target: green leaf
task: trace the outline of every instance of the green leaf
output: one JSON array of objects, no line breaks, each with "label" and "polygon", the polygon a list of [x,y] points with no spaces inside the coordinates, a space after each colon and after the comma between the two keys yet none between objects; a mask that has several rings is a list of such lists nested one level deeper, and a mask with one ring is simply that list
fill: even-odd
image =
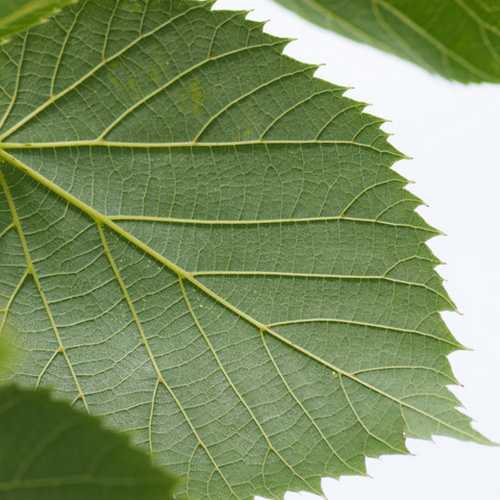
[{"label": "green leaf", "polygon": [[2,380],[9,377],[11,369],[18,362],[20,362],[19,355],[20,354],[13,346],[15,340],[14,333],[8,325],[5,325],[2,332],[3,334],[0,340],[0,377]]},{"label": "green leaf", "polygon": [[3,370],[3,367],[7,366],[10,356],[10,350],[11,350],[8,345],[7,342],[3,341],[4,342],[0,342],[0,370]]},{"label": "green leaf", "polygon": [[149,449],[156,462],[186,479],[181,498],[201,499],[252,498],[255,493],[275,498],[287,490],[319,491],[321,477],[365,473],[364,457],[405,452],[405,435],[425,438],[437,433],[486,443],[457,409],[458,402],[445,386],[455,382],[446,355],[460,347],[441,318],[440,311],[454,308],[434,268],[438,262],[424,243],[437,233],[413,210],[421,201],[404,189],[406,181],[390,167],[403,156],[389,144],[378,119],[362,112],[363,105],[342,96],[344,89],[313,77],[315,69],[281,55],[286,42],[263,33],[261,24],[244,20],[243,13],[210,11],[210,4],[188,1],[95,1],[64,10],[57,19],[11,41],[1,51],[0,157],[3,161],[0,206],[1,302],[3,318],[20,332],[17,342],[27,352],[16,380],[26,386],[55,386],[58,396],[106,419],[107,424],[132,434],[136,443]]},{"label": "green leaf", "polygon": [[0,390],[0,498],[12,500],[86,500],[90,499],[121,500],[167,500],[173,497],[171,493],[174,482],[166,473],[152,467],[151,462],[147,455],[130,447],[126,438],[103,428],[97,419],[71,409],[67,403],[52,401],[47,391],[23,390],[14,386],[3,386]]},{"label": "green leaf", "polygon": [[42,22],[55,13],[63,7],[71,3],[75,3],[75,0],[0,0],[0,40],[1,40],[19,31],[23,31],[33,25]]},{"label": "green leaf", "polygon": [[369,44],[413,62],[434,73],[438,73],[446,78],[463,82],[500,82],[500,2],[495,0],[351,0],[276,0],[280,3],[322,27],[332,30],[357,41]]}]

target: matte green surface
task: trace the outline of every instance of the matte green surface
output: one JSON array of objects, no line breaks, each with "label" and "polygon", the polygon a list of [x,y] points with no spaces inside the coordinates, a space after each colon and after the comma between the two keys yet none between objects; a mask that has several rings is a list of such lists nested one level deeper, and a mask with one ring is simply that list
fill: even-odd
[{"label": "matte green surface", "polygon": [[438,73],[449,79],[465,82],[500,82],[500,0],[275,0],[325,28],[330,29],[355,40],[375,46],[418,64],[434,73]]},{"label": "matte green surface", "polygon": [[9,372],[16,363],[19,362],[19,352],[13,346],[16,342],[13,331],[10,327],[10,325],[4,325],[2,331],[2,336],[0,340],[0,378],[3,379],[9,376]]},{"label": "matte green surface", "polygon": [[0,387],[0,500],[167,500],[171,498],[173,480],[163,472],[152,467],[150,459],[143,453],[131,448],[123,435],[118,435],[102,428],[98,420],[71,409],[67,403],[52,401],[46,391],[36,391],[22,390],[14,386]]},{"label": "matte green surface", "polygon": [[43,21],[63,7],[71,3],[75,3],[76,0],[0,0],[0,40],[4,39],[9,36],[17,32],[22,31],[33,25]]},{"label": "matte green surface", "polygon": [[10,351],[9,347],[6,342],[0,342],[0,370],[4,371],[3,370],[3,367],[6,366],[8,361],[10,357]]},{"label": "matte green surface", "polygon": [[251,498],[255,494],[278,498],[285,490],[319,490],[321,477],[363,473],[365,456],[405,452],[404,435],[429,438],[434,432],[482,442],[445,386],[455,382],[446,355],[460,347],[441,319],[440,311],[454,308],[433,268],[437,262],[424,242],[437,233],[413,211],[420,201],[404,189],[406,181],[389,167],[402,157],[387,141],[379,120],[362,112],[363,105],[342,96],[343,89],[312,77],[315,69],[281,55],[286,42],[262,33],[261,26],[234,12],[211,12],[206,4],[182,1],[114,2],[108,0],[84,2],[1,48],[0,156],[3,160],[0,205],[0,296],[3,320],[16,326],[25,357],[16,379],[22,385],[54,385],[58,395],[102,417],[114,428],[128,431],[158,462],[186,479],[181,498],[204,499]]}]

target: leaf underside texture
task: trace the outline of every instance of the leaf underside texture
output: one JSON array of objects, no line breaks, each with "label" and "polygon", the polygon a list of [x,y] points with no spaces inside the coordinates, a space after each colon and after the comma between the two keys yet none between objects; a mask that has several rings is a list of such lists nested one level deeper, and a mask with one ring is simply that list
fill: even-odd
[{"label": "leaf underside texture", "polygon": [[374,46],[420,65],[431,72],[440,74],[446,78],[466,83],[475,82],[500,82],[500,2],[496,0],[341,0],[275,0],[322,27],[335,31],[354,40]]},{"label": "leaf underside texture", "polygon": [[17,345],[26,352],[14,380],[25,386],[52,386],[60,397],[105,419],[111,427],[127,432],[161,464],[185,479],[178,498],[204,499],[251,498],[256,494],[278,499],[286,490],[319,491],[321,477],[365,473],[365,456],[405,452],[405,436],[428,438],[435,433],[484,442],[457,408],[458,402],[445,386],[455,381],[446,356],[459,347],[439,314],[454,307],[433,267],[438,263],[425,242],[437,233],[413,210],[421,201],[404,189],[406,181],[390,167],[403,156],[389,144],[378,119],[362,112],[363,105],[342,96],[344,89],[313,77],[316,69],[282,55],[287,41],[263,33],[261,24],[245,20],[245,13],[212,11],[211,4],[187,1],[85,1],[65,10],[52,21],[16,37],[0,49],[0,156],[2,163],[0,210],[1,326],[15,325]]}]

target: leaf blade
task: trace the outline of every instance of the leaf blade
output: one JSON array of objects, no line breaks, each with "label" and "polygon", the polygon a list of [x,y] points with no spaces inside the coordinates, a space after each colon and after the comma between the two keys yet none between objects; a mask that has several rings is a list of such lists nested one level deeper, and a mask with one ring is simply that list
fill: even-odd
[{"label": "leaf blade", "polygon": [[[445,386],[453,379],[446,355],[459,347],[438,313],[453,306],[433,268],[438,263],[424,243],[437,233],[413,211],[421,201],[403,189],[406,181],[389,167],[403,156],[389,144],[376,119],[361,112],[360,105],[342,96],[342,89],[314,78],[314,69],[282,56],[284,42],[265,34],[241,14],[209,11],[203,3],[181,2],[134,14],[126,40],[115,23],[131,11],[114,11],[107,3],[88,2],[74,23],[75,10],[59,15],[60,25],[74,25],[73,37],[86,32],[85,24],[105,11],[113,18],[87,58],[93,63],[76,68],[63,64],[77,49],[68,38],[63,58],[55,47],[53,66],[46,67],[39,96],[23,93],[33,82],[20,80],[19,92],[0,133],[7,209],[2,211],[7,226],[13,213],[24,242],[20,252],[15,233],[8,241],[12,284],[28,259],[35,271],[14,302],[15,318],[30,350],[23,383],[56,383],[61,397],[74,398],[118,428],[132,432],[136,441],[149,449],[156,460],[187,479],[183,495],[192,498],[249,498],[258,493],[276,497],[288,489],[319,491],[321,476],[364,472],[364,456],[404,451],[405,417],[422,437],[436,431],[481,441],[464,416],[462,420]],[[46,349],[39,353],[24,306],[27,302],[36,312]],[[30,32],[28,42],[36,45],[44,26]],[[9,46],[11,59],[26,40],[18,39]],[[67,355],[51,357],[62,345]]]},{"label": "leaf blade", "polygon": [[107,498],[130,498],[165,499],[172,498],[173,479],[163,471],[153,468],[147,456],[131,447],[125,437],[104,429],[98,420],[72,410],[67,403],[53,401],[47,391],[30,391],[10,385],[0,388],[2,406],[0,416],[0,438],[2,445],[0,456],[1,467],[0,491],[12,498],[20,499],[37,498],[68,498],[81,499],[100,496]]},{"label": "leaf blade", "polygon": [[62,8],[76,1],[74,0],[2,0],[0,7],[0,40],[4,40],[9,37],[18,32],[24,31],[33,25],[37,24],[46,20],[49,16],[53,15]]},{"label": "leaf blade", "polygon": [[360,0],[348,3],[320,0],[276,0],[281,4],[320,26],[362,43],[366,43],[415,63],[433,73],[437,73],[446,78],[466,83],[473,82],[487,82],[498,83],[500,79],[498,64],[500,56],[500,22],[499,11],[496,5],[478,1],[449,0],[438,5],[434,2],[408,2],[396,0]]}]

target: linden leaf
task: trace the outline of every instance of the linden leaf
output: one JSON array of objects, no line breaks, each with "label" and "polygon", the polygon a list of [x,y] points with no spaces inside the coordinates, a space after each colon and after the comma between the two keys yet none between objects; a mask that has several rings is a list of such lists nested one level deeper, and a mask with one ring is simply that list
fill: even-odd
[{"label": "linden leaf", "polygon": [[366,43],[418,64],[431,72],[440,74],[446,78],[463,82],[500,82],[500,2],[495,0],[351,0],[347,2],[342,0],[275,0],[324,28],[330,29],[359,42]]},{"label": "linden leaf", "polygon": [[75,3],[75,0],[0,0],[0,40],[1,40],[17,32],[22,31],[35,24],[42,22],[65,6],[71,3]]},{"label": "linden leaf", "polygon": [[36,391],[22,390],[14,386],[5,386],[0,389],[0,498],[12,500],[87,500],[91,499],[122,500],[167,500],[172,498],[172,488],[174,481],[164,472],[152,467],[151,462],[147,455],[130,447],[125,437],[102,428],[98,420],[71,409],[67,403],[52,401],[46,391]]},{"label": "linden leaf", "polygon": [[287,490],[319,491],[321,477],[365,473],[365,456],[405,452],[405,437],[442,434],[486,443],[457,408],[458,402],[446,386],[455,382],[446,355],[460,347],[441,319],[440,311],[454,308],[434,268],[438,262],[425,244],[436,232],[413,210],[421,201],[404,189],[406,181],[390,167],[403,156],[388,143],[380,120],[362,112],[363,105],[342,96],[344,89],[313,77],[316,67],[304,65],[281,54],[287,41],[263,33],[261,24],[245,20],[244,13],[209,10],[211,3],[180,0],[120,1],[92,0],[67,9],[50,22],[13,39],[0,50],[0,157],[3,161],[0,199],[1,291],[2,325],[15,324],[17,344],[26,352],[15,379],[25,386],[54,386],[57,394],[133,436],[134,442],[149,449],[155,461],[185,479],[180,498],[203,499],[251,498],[256,494],[277,497]]}]

